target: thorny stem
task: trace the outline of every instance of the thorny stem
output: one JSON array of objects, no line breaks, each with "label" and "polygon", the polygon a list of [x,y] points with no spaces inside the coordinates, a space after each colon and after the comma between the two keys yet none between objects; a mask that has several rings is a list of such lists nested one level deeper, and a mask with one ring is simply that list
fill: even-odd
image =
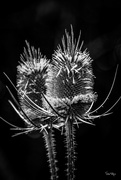
[{"label": "thorny stem", "polygon": [[75,132],[71,119],[68,119],[68,120],[65,126],[65,130],[66,130],[65,132],[66,140],[67,156],[67,180],[74,180],[75,178],[75,173],[74,175],[75,169],[75,153],[76,155],[75,150],[75,143],[74,136],[75,138],[74,134],[74,130]]},{"label": "thorny stem", "polygon": [[55,141],[52,128],[51,127],[48,131],[48,133],[45,131],[43,131],[43,136],[45,140],[48,158],[50,169],[51,176],[51,180],[57,180],[58,178],[58,177],[57,173],[58,169],[56,165],[57,161],[56,158],[55,145]]}]

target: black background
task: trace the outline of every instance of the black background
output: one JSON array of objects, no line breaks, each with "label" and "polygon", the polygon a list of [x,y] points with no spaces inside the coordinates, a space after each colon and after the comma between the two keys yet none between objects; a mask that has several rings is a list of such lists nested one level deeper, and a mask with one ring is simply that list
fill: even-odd
[{"label": "black background", "polygon": [[[22,124],[21,120],[9,104],[7,100],[11,98],[5,87],[7,84],[17,99],[15,91],[2,73],[6,72],[14,84],[16,84],[16,68],[26,40],[33,46],[36,48],[40,47],[42,54],[47,56],[47,58],[51,58],[52,54],[60,42],[66,28],[69,32],[71,23],[73,26],[75,36],[77,39],[81,29],[81,40],[84,40],[83,50],[87,47],[93,60],[93,70],[96,77],[94,87],[94,91],[98,93],[98,100],[94,105],[93,109],[99,106],[107,96],[111,86],[117,64],[119,64],[118,73],[114,87],[110,97],[104,106],[98,111],[98,115],[104,112],[114,104],[121,94],[120,80],[121,72],[120,64],[121,60],[120,37],[121,39],[121,7],[119,1],[85,0],[64,1],[60,0],[32,1],[1,1],[0,8],[0,115],[8,121],[17,125],[21,125]],[[80,179],[84,180],[88,178],[100,179],[107,178],[113,178],[112,171],[118,177],[120,169],[120,123],[121,113],[120,111],[121,101],[113,108],[113,114],[95,120],[96,127],[84,124],[80,125],[79,129],[76,127],[76,140],[78,145],[76,149],[77,153],[76,170],[76,180]],[[49,179],[49,170],[43,138],[41,134],[35,134],[23,135],[12,138],[14,131],[10,131],[10,127],[1,120],[0,123],[0,180],[38,180]],[[61,136],[59,131],[55,131],[57,143],[57,154],[60,179],[66,179],[64,171],[65,167],[65,150],[63,146],[64,136]]]}]

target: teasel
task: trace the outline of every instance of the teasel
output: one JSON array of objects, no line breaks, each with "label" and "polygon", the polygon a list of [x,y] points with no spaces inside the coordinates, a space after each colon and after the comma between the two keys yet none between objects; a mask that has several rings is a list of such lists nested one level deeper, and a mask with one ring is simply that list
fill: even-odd
[{"label": "teasel", "polygon": [[58,177],[57,173],[58,169],[57,166],[55,142],[54,133],[55,128],[61,131],[61,133],[65,135],[66,148],[67,168],[66,168],[68,180],[75,180],[75,167],[76,151],[75,153],[76,143],[75,139],[76,127],[79,128],[79,124],[85,123],[90,125],[94,125],[94,119],[102,117],[111,114],[111,110],[114,108],[121,98],[121,95],[118,99],[108,110],[101,114],[97,114],[97,112],[107,101],[113,89],[117,74],[118,66],[117,65],[114,77],[113,82],[110,89],[108,94],[105,99],[96,109],[92,110],[94,102],[97,100],[97,93],[94,92],[94,77],[92,67],[92,60],[87,50],[82,51],[83,42],[80,44],[81,33],[80,32],[77,42],[74,38],[73,27],[71,25],[71,36],[66,30],[62,40],[62,45],[59,45],[57,49],[54,53],[52,57],[52,61],[47,60],[47,58],[42,56],[39,49],[35,51],[34,47],[30,47],[28,42],[26,42],[28,50],[24,49],[24,53],[21,55],[21,59],[20,64],[17,68],[17,86],[14,85],[6,73],[4,73],[7,78],[17,92],[19,100],[19,102],[17,101],[8,86],[6,86],[14,101],[16,105],[15,106],[11,100],[8,101],[20,117],[25,123],[26,127],[22,128],[12,124],[7,121],[1,117],[0,118],[7,123],[12,126],[12,130],[21,131],[14,135],[27,134],[33,131],[37,131],[43,134],[45,141],[46,148],[48,152],[49,164],[50,164],[51,180],[56,180]]},{"label": "teasel", "polygon": [[42,133],[46,143],[45,144],[47,152],[47,155],[49,159],[49,163],[51,175],[51,180],[57,180],[58,178],[57,172],[58,170],[57,166],[55,142],[53,128],[57,128],[58,129],[61,125],[61,123],[56,124],[56,122],[58,118],[57,114],[54,113],[56,112],[50,112],[47,108],[43,106],[43,100],[47,101],[46,100],[45,96],[46,90],[46,86],[45,84],[48,73],[49,60],[41,55],[40,49],[36,50],[34,47],[30,47],[29,43],[26,40],[27,50],[24,47],[24,53],[21,55],[19,64],[17,67],[17,84],[16,88],[15,86],[10,79],[5,73],[5,75],[17,92],[18,96],[19,102],[16,100],[11,91],[7,86],[7,88],[17,106],[17,108],[10,99],[9,102],[20,117],[25,123],[26,127],[22,128],[12,124],[2,118],[3,120],[12,126],[12,130],[15,130],[20,131],[13,136],[15,136],[23,134],[27,134],[33,131],[37,131],[41,133]]},{"label": "teasel", "polygon": [[[75,133],[76,129],[75,124],[78,128],[80,123],[85,123],[91,125],[95,125],[93,120],[100,117],[108,115],[112,112],[109,111],[117,104],[121,97],[117,100],[113,106],[105,112],[100,115],[94,115],[93,113],[95,112],[103,106],[107,100],[113,88],[117,72],[118,66],[117,66],[112,86],[110,91],[104,102],[97,108],[95,110],[91,111],[94,103],[97,99],[97,93],[93,92],[94,80],[95,76],[93,75],[92,64],[92,60],[87,50],[82,51],[83,41],[80,45],[80,39],[81,33],[80,33],[77,42],[74,38],[73,27],[71,25],[71,35],[65,30],[65,35],[62,39],[62,45],[59,45],[53,55],[52,58],[51,66],[49,66],[48,77],[46,80],[46,84],[47,88],[46,95],[48,102],[51,102],[51,106],[54,108],[50,110],[53,114],[53,109],[58,112],[60,119],[57,121],[63,123],[63,125],[61,129],[63,134],[64,131],[67,153],[66,152],[67,164],[67,180],[75,180],[75,164],[76,154],[75,149],[76,145],[75,138]],[[44,105],[50,109],[50,107],[46,100]]]}]

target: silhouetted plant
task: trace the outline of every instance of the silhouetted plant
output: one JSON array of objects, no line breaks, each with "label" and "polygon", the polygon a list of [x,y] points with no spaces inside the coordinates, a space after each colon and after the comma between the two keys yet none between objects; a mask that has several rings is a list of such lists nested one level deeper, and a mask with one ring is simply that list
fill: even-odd
[{"label": "silhouetted plant", "polygon": [[40,50],[35,50],[34,47],[30,47],[28,42],[26,42],[28,50],[24,49],[23,55],[21,55],[21,59],[20,64],[17,68],[17,86],[15,87],[9,77],[5,73],[5,75],[17,92],[18,94],[19,104],[8,87],[7,88],[13,99],[16,105],[16,107],[9,99],[9,102],[17,113],[25,123],[26,127],[22,128],[11,124],[1,117],[1,119],[8,123],[13,127],[12,129],[20,131],[14,135],[26,134],[33,131],[38,131],[42,133],[45,140],[46,147],[48,154],[51,176],[51,180],[56,180],[58,177],[57,173],[58,169],[57,166],[56,153],[54,133],[54,128],[59,129],[64,135],[66,139],[65,142],[67,162],[67,180],[75,180],[75,163],[76,155],[75,148],[76,144],[75,133],[75,126],[79,127],[79,124],[84,123],[91,125],[95,125],[94,124],[93,120],[97,118],[105,116],[110,114],[113,107],[117,104],[121,97],[105,112],[99,115],[95,113],[105,104],[111,93],[114,85],[117,73],[118,67],[117,66],[112,85],[110,90],[107,96],[101,105],[94,110],[91,110],[93,105],[97,98],[97,94],[93,90],[94,81],[94,77],[92,69],[92,61],[87,50],[82,51],[82,47],[83,43],[80,44],[80,34],[77,43],[74,37],[73,30],[71,25],[71,34],[70,36],[66,30],[66,36],[62,38],[62,47],[59,45],[57,49],[54,53],[51,61],[41,55]]}]

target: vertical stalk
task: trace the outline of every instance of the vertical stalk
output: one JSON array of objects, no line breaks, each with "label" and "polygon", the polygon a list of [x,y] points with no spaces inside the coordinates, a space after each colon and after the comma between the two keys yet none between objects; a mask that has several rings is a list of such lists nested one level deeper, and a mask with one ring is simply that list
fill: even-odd
[{"label": "vertical stalk", "polygon": [[72,122],[71,118],[70,120],[69,118],[65,126],[65,132],[66,140],[67,156],[67,179],[70,180],[74,180],[75,178],[75,173],[74,175],[75,169],[75,153],[76,155],[75,150],[75,139],[74,141],[75,134],[74,134],[75,132]]},{"label": "vertical stalk", "polygon": [[48,131],[49,132],[43,131],[43,136],[45,140],[45,143],[47,151],[48,159],[50,170],[51,176],[51,180],[57,180],[58,178],[58,177],[57,173],[58,169],[56,165],[57,161],[56,158],[55,145],[55,141],[53,131],[51,127]]}]

